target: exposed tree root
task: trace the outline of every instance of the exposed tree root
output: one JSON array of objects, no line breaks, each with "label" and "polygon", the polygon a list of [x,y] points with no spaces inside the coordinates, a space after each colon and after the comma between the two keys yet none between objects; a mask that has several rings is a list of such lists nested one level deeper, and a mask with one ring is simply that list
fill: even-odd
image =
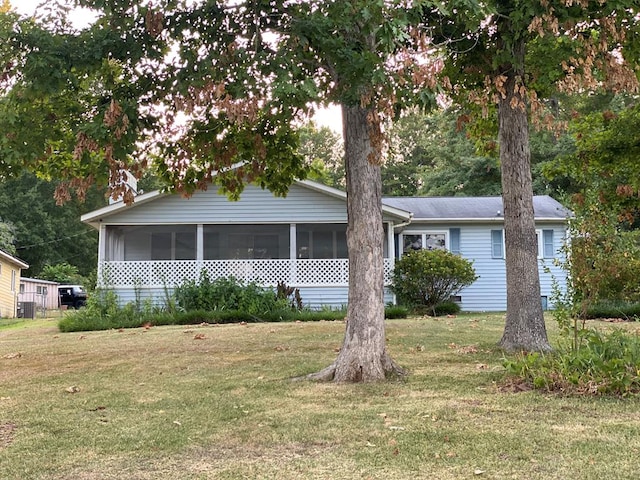
[{"label": "exposed tree root", "polygon": [[362,367],[358,368],[344,369],[338,368],[339,357],[329,366],[319,371],[304,376],[296,377],[292,380],[297,381],[305,380],[319,382],[356,383],[363,383],[402,378],[406,376],[407,372],[402,368],[387,355],[385,355],[382,372],[384,376],[372,376],[364,374]]}]

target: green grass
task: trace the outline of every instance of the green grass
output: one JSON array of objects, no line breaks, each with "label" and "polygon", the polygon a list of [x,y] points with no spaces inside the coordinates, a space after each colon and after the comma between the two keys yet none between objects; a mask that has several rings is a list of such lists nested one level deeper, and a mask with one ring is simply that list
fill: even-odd
[{"label": "green grass", "polygon": [[[448,479],[473,478],[494,479],[636,479],[640,443],[640,399],[624,399],[551,396],[532,391],[514,393],[502,383],[502,353],[494,348],[502,332],[503,316],[478,314],[446,318],[415,317],[387,322],[388,347],[394,358],[411,373],[404,381],[364,385],[341,385],[292,382],[291,378],[318,370],[333,361],[345,330],[343,321],[299,323],[159,327],[80,333],[59,333],[54,320],[37,322],[33,328],[5,328],[0,325],[0,479],[410,479],[421,478]],[[547,323],[553,340],[556,334],[552,320]],[[625,324],[623,328],[640,329],[640,324]]]}]

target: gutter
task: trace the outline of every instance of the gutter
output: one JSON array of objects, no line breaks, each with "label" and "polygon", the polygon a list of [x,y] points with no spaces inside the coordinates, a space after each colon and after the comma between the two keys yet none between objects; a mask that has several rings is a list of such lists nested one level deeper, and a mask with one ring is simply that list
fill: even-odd
[{"label": "gutter", "polygon": [[413,214],[411,212],[407,221],[398,224],[394,224],[393,227],[394,230],[406,227],[407,226],[412,223],[413,218]]}]

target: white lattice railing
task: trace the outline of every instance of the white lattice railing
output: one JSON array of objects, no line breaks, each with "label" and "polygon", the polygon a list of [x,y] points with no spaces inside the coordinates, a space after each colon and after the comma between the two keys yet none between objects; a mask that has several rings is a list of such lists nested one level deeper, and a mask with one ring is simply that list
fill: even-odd
[{"label": "white lattice railing", "polygon": [[[329,259],[297,260],[283,259],[281,260],[250,260],[162,261],[120,261],[100,262],[98,276],[100,285],[107,287],[143,287],[152,288],[171,287],[181,284],[186,280],[198,280],[201,270],[206,270],[211,279],[233,276],[246,282],[254,282],[266,286],[275,286],[279,281],[291,286],[348,286],[348,259]],[[384,259],[385,285],[390,283],[392,264],[390,259]]]}]

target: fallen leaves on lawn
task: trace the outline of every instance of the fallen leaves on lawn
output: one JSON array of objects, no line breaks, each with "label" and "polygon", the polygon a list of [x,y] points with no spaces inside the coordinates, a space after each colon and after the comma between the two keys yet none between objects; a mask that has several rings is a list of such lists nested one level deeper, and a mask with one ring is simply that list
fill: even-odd
[{"label": "fallen leaves on lawn", "polygon": [[195,339],[193,340],[204,340],[206,337],[206,335],[202,333],[197,333],[199,334],[195,334],[193,338]]},{"label": "fallen leaves on lawn", "polygon": [[65,389],[66,392],[69,393],[74,394],[79,392],[80,390],[81,389],[77,386],[73,385],[66,388]]},{"label": "fallen leaves on lawn", "polygon": [[498,387],[499,391],[507,393],[517,393],[530,391],[533,389],[532,385],[521,379],[516,377],[507,379],[507,381]]},{"label": "fallen leaves on lawn", "polygon": [[18,352],[13,352],[15,353],[10,353],[3,356],[2,358],[7,359],[13,359],[22,357],[22,353]]}]

